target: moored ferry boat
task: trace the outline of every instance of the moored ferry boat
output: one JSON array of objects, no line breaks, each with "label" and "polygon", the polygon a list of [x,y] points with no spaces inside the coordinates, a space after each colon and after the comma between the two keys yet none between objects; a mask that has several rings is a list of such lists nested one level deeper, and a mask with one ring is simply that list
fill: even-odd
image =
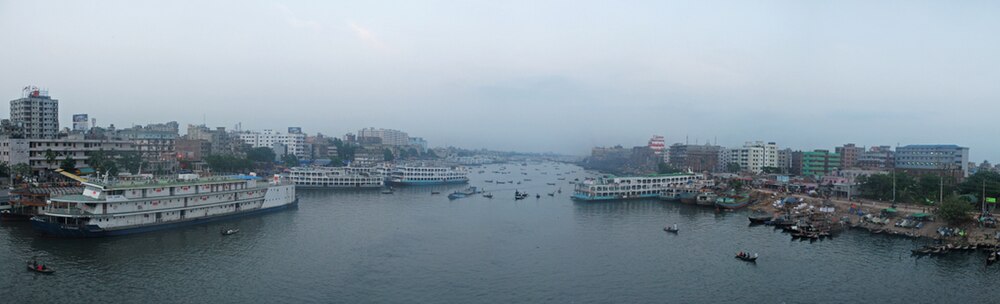
[{"label": "moored ferry boat", "polygon": [[377,189],[384,186],[385,179],[379,168],[375,167],[297,167],[292,168],[288,176],[290,181],[298,188],[317,189],[329,188],[346,189]]},{"label": "moored ferry boat", "polygon": [[691,187],[685,186],[680,186],[678,187],[667,187],[663,192],[659,194],[658,199],[666,201],[677,202],[685,198],[692,198],[699,192],[700,188]]},{"label": "moored ferry boat", "polygon": [[90,181],[81,179],[84,188],[82,194],[51,197],[37,216],[31,218],[32,228],[45,235],[64,237],[99,237],[132,234],[238,217],[285,209],[297,203],[294,184],[284,182],[277,176],[270,182],[251,176],[200,177],[195,174],[182,174],[176,179],[148,179],[125,181]]},{"label": "moored ferry boat", "polygon": [[467,171],[461,167],[435,167],[413,166],[397,166],[392,171],[390,175],[389,182],[396,185],[429,185],[452,184],[460,184],[468,182]]},{"label": "moored ferry boat", "polygon": [[610,176],[595,178],[589,178],[576,184],[572,198],[579,200],[588,201],[647,198],[657,198],[666,190],[671,187],[678,187],[693,183],[700,179],[700,175],[689,173],[678,173],[676,174],[664,174],[644,176],[622,177]]}]

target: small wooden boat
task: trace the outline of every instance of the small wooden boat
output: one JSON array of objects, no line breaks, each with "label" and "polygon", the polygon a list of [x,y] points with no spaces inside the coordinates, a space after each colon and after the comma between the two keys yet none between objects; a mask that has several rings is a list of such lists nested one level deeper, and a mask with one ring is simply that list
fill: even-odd
[{"label": "small wooden boat", "polygon": [[745,194],[740,195],[734,194],[729,195],[721,196],[714,200],[714,206],[725,209],[739,209],[745,207],[751,203],[749,195]]},{"label": "small wooden boat", "polygon": [[432,190],[431,195],[436,195],[441,193],[438,191],[433,191]]},{"label": "small wooden boat", "polygon": [[668,232],[675,233],[675,234],[679,232],[679,228],[678,228],[677,224],[673,224],[675,225],[669,226],[664,228],[664,231]]},{"label": "small wooden boat", "polygon": [[483,197],[492,199],[493,197],[494,196],[490,193],[486,193],[488,194],[484,194]]},{"label": "small wooden boat", "polygon": [[30,263],[27,264],[27,269],[34,272],[38,273],[47,274],[52,274],[56,271],[55,270],[49,267],[43,265],[41,269],[35,267]]},{"label": "small wooden boat", "polygon": [[527,193],[521,193],[517,191],[515,191],[515,200],[521,200],[525,199],[528,195]]},{"label": "small wooden boat", "polygon": [[754,224],[762,224],[766,222],[771,220],[773,216],[770,214],[766,212],[760,211],[755,211],[755,212],[748,216],[749,221]]},{"label": "small wooden boat", "polygon": [[239,229],[229,229],[227,230],[221,231],[221,234],[226,236],[234,234],[239,232]]},{"label": "small wooden boat", "polygon": [[758,254],[753,254],[746,253],[742,254],[738,254],[734,257],[743,261],[755,263],[758,257]]}]

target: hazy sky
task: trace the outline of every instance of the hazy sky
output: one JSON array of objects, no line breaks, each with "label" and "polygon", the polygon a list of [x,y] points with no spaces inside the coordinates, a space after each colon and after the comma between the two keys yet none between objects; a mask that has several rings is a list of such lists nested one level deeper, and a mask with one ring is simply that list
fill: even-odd
[{"label": "hazy sky", "polygon": [[0,1],[0,98],[16,99],[24,85],[39,85],[60,101],[62,125],[68,127],[72,113],[88,113],[102,125],[124,126],[172,120],[230,127],[241,121],[245,129],[303,127],[305,132],[339,136],[369,126],[400,129],[439,145],[585,154],[595,145],[641,145],[653,134],[665,135],[669,143],[717,138],[720,145],[736,146],[747,140],[766,140],[797,149],[830,148],[850,141],[862,145],[924,143],[954,143],[970,147],[973,160],[1000,160],[1000,142],[995,121],[1000,105],[1000,1],[988,1],[318,1]]}]

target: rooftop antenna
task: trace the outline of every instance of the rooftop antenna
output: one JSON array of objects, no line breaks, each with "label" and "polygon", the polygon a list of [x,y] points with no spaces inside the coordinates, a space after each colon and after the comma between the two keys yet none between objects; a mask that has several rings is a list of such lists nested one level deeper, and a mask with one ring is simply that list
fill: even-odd
[{"label": "rooftop antenna", "polygon": [[685,145],[688,145],[689,143],[689,135],[686,135],[685,138]]}]

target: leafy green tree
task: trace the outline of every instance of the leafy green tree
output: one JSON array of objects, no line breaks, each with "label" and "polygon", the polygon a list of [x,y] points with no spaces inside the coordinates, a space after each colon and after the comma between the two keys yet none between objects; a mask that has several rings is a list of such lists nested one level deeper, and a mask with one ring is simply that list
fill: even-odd
[{"label": "leafy green tree", "polygon": [[[101,150],[90,152],[88,154],[87,164],[96,171],[100,172],[102,174],[105,172],[109,172],[109,175],[117,175],[117,167],[112,157],[108,152],[101,149]],[[112,173],[109,171],[115,171]]]},{"label": "leafy green tree", "polygon": [[349,160],[353,159],[356,151],[356,146],[346,143],[339,139],[333,139],[333,143],[337,148],[338,157],[342,160]]},{"label": "leafy green tree", "polygon": [[947,222],[950,224],[960,224],[971,219],[970,213],[974,211],[973,205],[955,196],[948,196],[938,207],[936,214],[938,218]]},{"label": "leafy green tree", "polygon": [[923,201],[924,196],[920,195],[920,190],[917,184],[917,179],[908,174],[900,172],[895,174],[876,174],[868,176],[863,176],[858,179],[860,196],[864,198],[883,201],[892,201],[893,197],[893,181],[895,178],[896,202],[906,202]]},{"label": "leafy green tree", "polygon": [[949,179],[942,179],[941,176],[930,174],[920,176],[915,187],[916,199],[921,202],[936,202],[940,200],[942,195],[947,196],[951,195],[956,189]]},{"label": "leafy green tree", "polygon": [[961,194],[973,195],[981,200],[983,195],[984,189],[986,197],[991,197],[996,198],[1000,197],[1000,173],[989,171],[981,171],[968,177],[961,183],[957,185],[957,191]]},{"label": "leafy green tree", "polygon": [[390,149],[387,148],[383,150],[384,159],[385,161],[390,162],[394,160],[394,155]]},{"label": "leafy green tree", "polygon": [[259,147],[257,148],[253,148],[247,151],[247,159],[257,162],[268,162],[272,163],[276,160],[276,155],[274,151],[270,148],[264,147]]},{"label": "leafy green tree", "polygon": [[298,157],[293,154],[287,154],[282,158],[283,164],[287,167],[294,167],[299,165],[299,161]]},{"label": "leafy green tree", "polygon": [[15,165],[11,167],[11,171],[14,175],[23,179],[31,175],[32,173],[32,169],[29,164],[24,163],[20,163]]},{"label": "leafy green tree", "polygon": [[432,159],[437,159],[440,157],[433,151],[435,150],[428,150],[426,154],[427,158]]},{"label": "leafy green tree", "polygon": [[664,162],[659,162],[658,165],[657,173],[662,174],[667,174],[681,172],[668,164]]},{"label": "leafy green tree", "polygon": [[149,170],[146,165],[138,151],[122,151],[118,152],[112,153],[112,160],[116,163],[116,167],[121,170],[124,170],[131,173],[139,173],[140,167],[145,168],[144,171]]},{"label": "leafy green tree", "polygon": [[769,167],[762,167],[762,169],[763,173],[768,174],[777,174],[782,172],[782,170],[780,168],[776,167],[771,167],[767,166]]},{"label": "leafy green tree", "polygon": [[0,161],[0,177],[10,177],[11,173],[11,168],[9,163],[4,161]]},{"label": "leafy green tree", "polygon": [[76,160],[74,160],[68,153],[65,158],[62,161],[60,165],[60,169],[71,173],[75,172],[76,168]]},{"label": "leafy green tree", "polygon": [[51,166],[56,160],[58,155],[52,150],[50,149],[46,149],[45,152],[46,166]]},{"label": "leafy green tree", "polygon": [[253,167],[253,162],[246,158],[241,158],[230,155],[210,155],[205,157],[205,161],[212,170],[222,173],[241,173],[246,171]]},{"label": "leafy green tree", "polygon": [[728,172],[731,173],[738,173],[741,171],[741,167],[738,163],[732,162],[731,162],[726,165],[726,167]]}]

